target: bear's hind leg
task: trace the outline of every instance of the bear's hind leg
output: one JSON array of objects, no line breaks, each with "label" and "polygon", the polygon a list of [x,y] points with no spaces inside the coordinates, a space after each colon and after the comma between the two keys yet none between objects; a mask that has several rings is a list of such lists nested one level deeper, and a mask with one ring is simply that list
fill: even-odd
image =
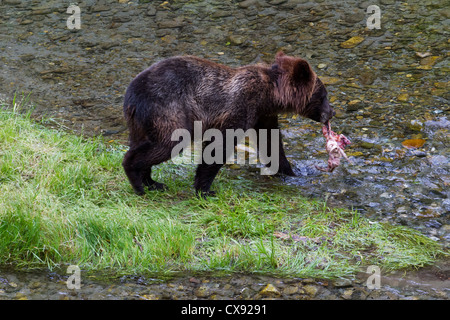
[{"label": "bear's hind leg", "polygon": [[202,196],[214,195],[216,193],[210,190],[211,185],[215,177],[219,171],[223,164],[216,164],[218,163],[210,164],[205,164],[203,163],[198,165],[195,177],[194,186],[196,193]]},{"label": "bear's hind leg", "polygon": [[143,170],[142,178],[143,176],[143,183],[148,189],[149,190],[164,190],[166,189],[166,185],[153,180],[151,177],[151,167],[147,168],[149,169]]},{"label": "bear's hind leg", "polygon": [[152,190],[159,189],[163,189],[164,185],[155,181],[151,177],[151,167],[169,159],[171,155],[171,148],[162,147],[149,141],[147,141],[135,147],[133,147],[126,153],[122,164],[129,180],[135,192],[140,195],[144,195],[144,185]]}]

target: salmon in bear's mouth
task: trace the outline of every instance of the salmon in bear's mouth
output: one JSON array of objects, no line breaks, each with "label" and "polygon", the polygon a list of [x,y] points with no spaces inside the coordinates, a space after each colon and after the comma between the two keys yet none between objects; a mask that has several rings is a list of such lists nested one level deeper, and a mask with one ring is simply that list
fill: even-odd
[{"label": "salmon in bear's mouth", "polygon": [[344,148],[351,143],[349,139],[342,134],[337,134],[331,130],[330,121],[327,121],[322,128],[322,132],[326,140],[326,150],[329,155],[328,164],[328,168],[322,168],[315,166],[318,170],[326,172],[331,172],[340,165],[340,158],[343,157],[350,162],[350,161],[344,151]]}]

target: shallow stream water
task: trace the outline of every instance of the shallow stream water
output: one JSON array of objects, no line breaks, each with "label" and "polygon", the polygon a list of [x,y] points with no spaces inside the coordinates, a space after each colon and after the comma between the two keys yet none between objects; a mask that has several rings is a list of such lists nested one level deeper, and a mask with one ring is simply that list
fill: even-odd
[{"label": "shallow stream water", "polygon": [[[281,49],[288,54],[306,58],[327,86],[330,99],[337,113],[331,125],[336,132],[345,134],[353,142],[346,150],[353,164],[344,161],[333,173],[319,172],[314,165],[326,166],[325,144],[319,125],[299,117],[280,115],[280,121],[286,152],[298,176],[272,180],[267,184],[286,183],[294,185],[306,196],[325,199],[332,205],[353,208],[371,219],[386,221],[415,228],[448,248],[450,241],[450,169],[449,42],[450,8],[442,1],[434,0],[399,2],[390,0],[368,1],[247,0],[243,1],[79,1],[81,28],[70,30],[67,26],[67,3],[63,1],[17,0],[2,0],[0,4],[0,65],[0,100],[12,101],[14,95],[30,94],[30,99],[36,107],[34,114],[37,118],[43,115],[56,119],[60,127],[91,135],[101,134],[120,142],[126,142],[127,131],[123,121],[121,105],[125,89],[136,74],[160,59],[175,55],[193,54],[232,66],[261,62],[271,62],[276,52]],[[0,287],[0,297],[19,292],[20,286],[9,286],[35,274],[16,275],[17,281],[1,276],[6,287]],[[380,29],[367,29],[366,24],[370,15],[365,11],[372,4],[378,5],[381,11]],[[97,292],[84,297],[121,298],[120,294],[107,296],[108,286],[99,285]],[[202,285],[205,278],[198,283],[186,279],[176,280],[174,286]],[[248,280],[252,277],[243,276],[243,283],[265,283],[285,280]],[[443,283],[448,299],[448,266],[443,268]],[[254,175],[246,170],[238,170],[239,175]],[[248,297],[254,297],[261,289],[256,287]],[[405,296],[404,289],[399,289],[397,297]],[[83,298],[81,292],[68,297]],[[130,289],[129,296],[141,296]],[[430,293],[429,297],[444,298]],[[217,287],[223,288],[222,278]]]},{"label": "shallow stream water", "polygon": [[287,300],[315,300],[319,299],[334,300],[446,300],[450,299],[449,284],[450,267],[449,262],[407,273],[395,272],[388,275],[381,275],[378,288],[372,289],[368,288],[368,283],[375,285],[375,281],[371,281],[367,273],[362,272],[353,279],[339,279],[332,281],[295,278],[277,278],[265,276],[239,274],[218,276],[213,274],[175,276],[171,278],[162,277],[148,278],[137,276],[126,276],[115,279],[101,280],[101,276],[92,277],[81,274],[80,288],[74,288],[67,285],[74,283],[65,271],[53,272],[38,271],[20,272],[0,267],[0,300],[8,299],[31,300],[29,299],[50,300],[162,300],[168,299],[181,300],[199,300],[203,299],[216,300],[278,299]]}]

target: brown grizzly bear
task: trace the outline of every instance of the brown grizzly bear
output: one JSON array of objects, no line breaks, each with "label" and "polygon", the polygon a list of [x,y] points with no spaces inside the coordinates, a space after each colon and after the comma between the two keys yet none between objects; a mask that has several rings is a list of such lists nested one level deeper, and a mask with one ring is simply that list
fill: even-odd
[{"label": "brown grizzly bear", "polygon": [[[153,180],[151,174],[151,167],[171,158],[172,148],[179,142],[170,140],[174,130],[181,128],[193,131],[194,121],[201,121],[204,130],[212,128],[225,132],[226,129],[278,129],[278,113],[295,113],[319,122],[325,123],[335,114],[328,102],[326,89],[307,62],[300,58],[290,57],[279,51],[272,65],[259,64],[233,68],[192,56],[178,56],[166,59],[156,63],[136,76],[126,91],[123,108],[129,131],[130,150],[125,154],[123,162],[124,169],[132,186],[137,194],[144,194],[144,185],[151,189],[163,189],[164,185]],[[224,162],[210,164],[202,163],[197,166],[194,185],[195,191],[204,194],[211,194],[210,187],[214,179]],[[279,165],[278,174],[295,175],[285,155],[280,137],[279,142]]]}]

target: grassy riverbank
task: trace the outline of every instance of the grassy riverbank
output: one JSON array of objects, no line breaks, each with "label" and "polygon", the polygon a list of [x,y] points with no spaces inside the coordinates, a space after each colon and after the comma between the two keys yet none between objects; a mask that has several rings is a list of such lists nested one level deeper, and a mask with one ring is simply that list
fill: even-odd
[{"label": "grassy riverbank", "polygon": [[378,265],[382,270],[417,267],[432,263],[441,252],[441,247],[433,241],[411,229],[368,220],[356,212],[326,207],[323,202],[307,200],[298,195],[294,187],[275,188],[265,191],[261,190],[255,182],[231,177],[228,170],[222,170],[213,186],[219,192],[217,197],[205,199],[195,198],[192,186],[194,166],[165,163],[154,169],[156,180],[166,183],[169,188],[166,192],[151,191],[141,198],[133,193],[121,166],[125,147],[106,143],[100,138],[86,140],[78,136],[49,129],[31,120],[29,116],[0,109],[0,264],[13,264],[22,268],[43,267],[55,268],[69,264],[79,265],[83,270],[119,273],[138,273],[199,271],[252,272],[309,277],[331,278],[352,275],[366,265]]}]

